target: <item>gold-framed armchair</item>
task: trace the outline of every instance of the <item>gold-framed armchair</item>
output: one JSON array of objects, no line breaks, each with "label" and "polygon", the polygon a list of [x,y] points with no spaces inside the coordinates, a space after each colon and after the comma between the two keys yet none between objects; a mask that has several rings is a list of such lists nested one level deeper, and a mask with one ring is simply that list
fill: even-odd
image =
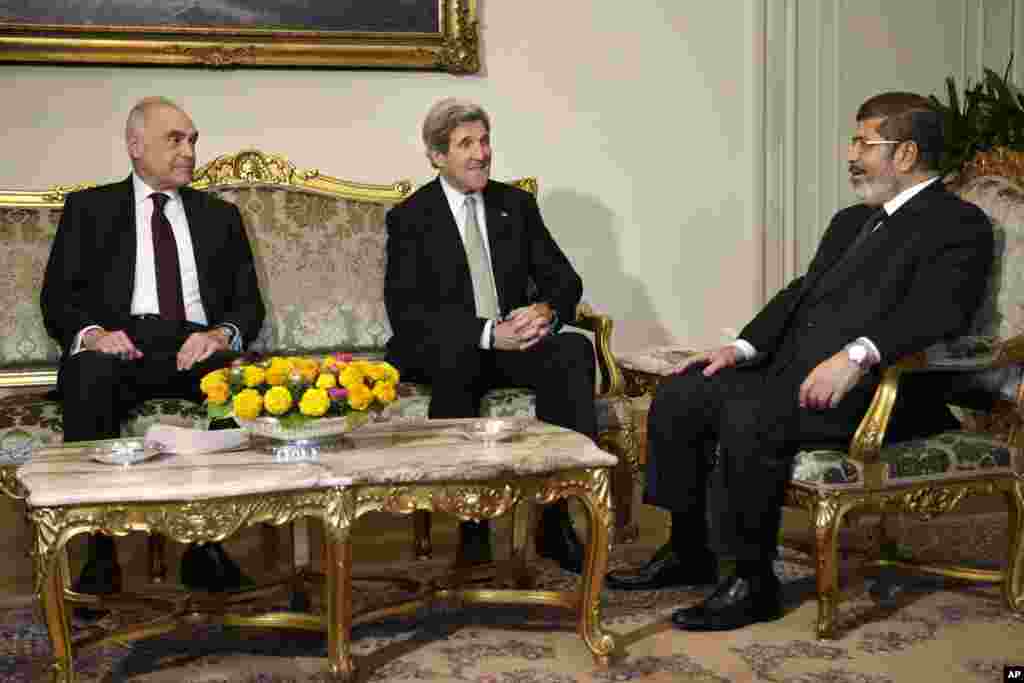
[{"label": "gold-framed armchair", "polygon": [[[1021,370],[1024,365],[1024,280],[1012,266],[1024,250],[1024,185],[997,174],[1001,169],[992,163],[982,167],[975,163],[952,189],[984,210],[992,221],[996,236],[995,264],[987,296],[969,336],[906,358],[886,369],[872,402],[847,450],[819,450],[798,452],[785,503],[809,512],[815,559],[818,612],[816,631],[819,638],[835,638],[840,629],[838,607],[840,600],[838,562],[839,530],[844,521],[863,515],[879,516],[870,564],[905,569],[961,579],[1001,583],[1004,601],[1012,610],[1024,610],[1024,465],[1020,454],[1024,441],[1024,387],[1021,383]],[[978,496],[1001,496],[1007,505],[1007,562],[1002,570],[922,563],[894,552],[885,532],[887,514],[914,515],[925,522],[957,509],[965,499]],[[962,424],[960,429],[909,441],[887,443],[885,434],[901,383],[914,373],[945,373],[939,384],[947,388],[946,397]]]}]

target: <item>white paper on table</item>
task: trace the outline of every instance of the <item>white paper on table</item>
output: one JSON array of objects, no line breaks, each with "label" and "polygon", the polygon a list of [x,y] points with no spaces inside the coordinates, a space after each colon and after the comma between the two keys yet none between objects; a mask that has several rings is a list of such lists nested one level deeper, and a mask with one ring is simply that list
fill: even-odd
[{"label": "white paper on table", "polygon": [[157,441],[164,446],[166,452],[185,455],[206,453],[240,449],[248,444],[248,433],[242,429],[230,429],[210,431],[157,423],[149,427],[145,434],[145,440]]}]

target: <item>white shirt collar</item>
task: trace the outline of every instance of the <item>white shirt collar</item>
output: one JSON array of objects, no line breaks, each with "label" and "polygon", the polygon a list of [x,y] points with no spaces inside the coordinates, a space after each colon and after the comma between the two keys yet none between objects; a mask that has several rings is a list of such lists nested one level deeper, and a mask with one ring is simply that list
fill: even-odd
[{"label": "white shirt collar", "polygon": [[442,189],[451,208],[453,215],[457,217],[460,216],[464,206],[466,197],[470,196],[474,197],[479,205],[483,207],[483,201],[482,192],[477,192],[469,194],[464,193],[456,188],[447,180],[443,174],[438,174]]},{"label": "white shirt collar", "polygon": [[885,210],[887,215],[891,216],[903,205],[935,181],[939,180],[939,176],[935,176],[910,187],[904,190],[882,205]]},{"label": "white shirt collar", "polygon": [[[132,173],[132,179],[135,197],[135,202],[137,206],[148,200],[150,196],[156,192],[133,170]],[[167,195],[172,203],[180,200],[180,194],[177,189],[163,191],[163,194]]]}]

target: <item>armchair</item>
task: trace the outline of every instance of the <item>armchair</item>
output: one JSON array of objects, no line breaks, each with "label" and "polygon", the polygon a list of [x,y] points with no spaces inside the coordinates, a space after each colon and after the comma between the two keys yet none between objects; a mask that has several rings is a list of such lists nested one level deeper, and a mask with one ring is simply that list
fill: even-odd
[{"label": "armchair", "polygon": [[[835,638],[838,630],[838,532],[844,520],[863,513],[881,515],[872,564],[908,569],[966,580],[1001,582],[1005,603],[1015,611],[1024,608],[1024,468],[1022,461],[1024,398],[1020,368],[1024,361],[1024,282],[1011,265],[1024,248],[1024,189],[1004,178],[988,175],[969,178],[955,189],[963,198],[980,206],[992,220],[996,235],[996,259],[986,301],[976,319],[971,336],[903,359],[887,369],[848,450],[819,450],[798,452],[785,503],[809,512],[816,562],[818,613],[816,629],[819,638]],[[958,566],[937,566],[894,557],[882,557],[886,544],[884,519],[889,512],[915,515],[925,521],[956,509],[968,496],[1000,495],[1006,502],[1009,545],[1006,566],[1000,571]],[[948,374],[949,400],[961,419],[962,428],[911,441],[886,443],[886,430],[902,378],[918,372],[942,372]],[[976,400],[980,395],[991,405],[980,411]]]}]

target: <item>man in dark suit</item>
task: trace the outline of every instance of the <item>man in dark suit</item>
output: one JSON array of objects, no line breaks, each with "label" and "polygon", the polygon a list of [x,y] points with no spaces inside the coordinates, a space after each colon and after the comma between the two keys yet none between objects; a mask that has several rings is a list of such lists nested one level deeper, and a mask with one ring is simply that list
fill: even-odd
[{"label": "man in dark suit", "polygon": [[[535,391],[537,417],[595,438],[594,359],[590,340],[578,333],[558,333],[561,323],[574,320],[576,306],[582,294],[582,282],[544,224],[532,194],[491,179],[490,118],[476,103],[444,98],[430,109],[422,127],[427,156],[440,175],[389,212],[385,301],[394,336],[388,342],[389,358],[406,379],[432,384],[430,418],[477,417],[481,397],[488,389],[500,386],[525,386]],[[543,511],[537,551],[579,573],[584,551],[572,527],[564,500]],[[461,524],[461,557],[468,562],[487,561],[491,555],[486,522]]]},{"label": "man in dark suit", "polygon": [[[737,342],[698,357],[660,387],[649,412],[649,441],[645,501],[672,512],[671,538],[643,568],[609,573],[610,588],[641,589],[717,582],[717,557],[726,556],[736,560],[736,574],[723,580],[704,603],[674,613],[673,624],[685,630],[726,630],[781,617],[779,582],[773,572],[784,494],[798,446],[848,444],[880,381],[882,367],[934,343],[965,333],[983,295],[993,259],[993,232],[983,212],[946,191],[936,170],[943,151],[942,119],[925,98],[909,93],[886,93],[868,99],[859,109],[848,155],[851,185],[863,202],[835,214],[806,273],[776,295],[742,331]],[[956,424],[939,393],[931,390],[924,375],[921,383],[903,383],[888,435],[896,440],[939,431]]]},{"label": "man in dark suit", "polygon": [[[198,383],[204,373],[227,364],[245,341],[256,337],[265,316],[251,252],[238,210],[230,203],[186,187],[192,179],[198,133],[186,112],[164,98],[146,98],[130,110],[125,140],[134,171],[122,182],[68,194],[44,277],[40,304],[47,329],[63,348],[59,377],[66,442],[118,437],[127,409],[153,396],[201,399]],[[243,580],[240,571],[217,544],[189,547],[181,568],[185,585],[215,590],[231,589]],[[89,557],[75,587],[82,593],[118,592],[122,577],[111,538],[95,534],[90,540]]]}]

